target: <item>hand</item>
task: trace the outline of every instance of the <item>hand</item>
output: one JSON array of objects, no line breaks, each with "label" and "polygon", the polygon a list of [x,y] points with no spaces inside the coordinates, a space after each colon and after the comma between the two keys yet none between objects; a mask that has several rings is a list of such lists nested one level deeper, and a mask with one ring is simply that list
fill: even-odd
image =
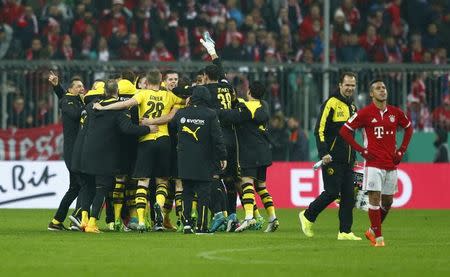
[{"label": "hand", "polygon": [[144,125],[149,126],[154,125],[153,120],[149,118],[141,118],[139,119],[140,125]]},{"label": "hand", "polygon": [[371,152],[370,153],[368,149],[365,149],[360,153],[363,158],[367,161],[373,160],[375,158],[373,154]]},{"label": "hand", "polygon": [[214,42],[210,40],[206,41],[202,38],[201,40],[200,38],[200,43],[204,46],[210,56],[217,55],[216,53],[215,46]]},{"label": "hand", "polygon": [[156,125],[148,125],[149,129],[150,129],[150,133],[157,133],[159,129],[160,128]]},{"label": "hand", "polygon": [[332,158],[330,154],[328,154],[322,157],[323,166],[324,165],[325,165],[331,162],[332,160]]},{"label": "hand", "polygon": [[59,82],[59,79],[57,75],[51,71],[50,71],[49,75],[48,80],[51,84],[53,86],[57,86]]},{"label": "hand", "polygon": [[95,110],[101,110],[99,111],[104,110],[104,107],[99,103],[94,103],[93,108]]},{"label": "hand", "polygon": [[404,153],[402,150],[398,149],[394,154],[393,161],[394,165],[398,165],[401,161],[403,157]]},{"label": "hand", "polygon": [[222,160],[220,161],[221,169],[224,170],[225,170],[227,166],[227,161],[226,160]]}]

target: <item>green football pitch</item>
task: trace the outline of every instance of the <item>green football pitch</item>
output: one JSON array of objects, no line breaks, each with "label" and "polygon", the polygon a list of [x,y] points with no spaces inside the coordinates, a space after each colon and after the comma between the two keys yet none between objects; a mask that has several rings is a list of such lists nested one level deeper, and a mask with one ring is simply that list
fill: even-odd
[{"label": "green football pitch", "polygon": [[[133,276],[137,274],[143,276],[337,276],[450,276],[450,210],[443,211],[429,210],[393,210],[382,228],[387,247],[377,248],[370,246],[367,240],[359,241],[337,241],[337,209],[329,209],[322,213],[314,226],[315,238],[306,238],[300,230],[298,222],[298,210],[279,210],[280,229],[276,232],[267,234],[260,231],[247,231],[239,234],[219,233],[209,236],[184,235],[179,233],[122,233],[106,232],[99,234],[89,234],[69,231],[59,232],[46,231],[47,225],[54,212],[53,210],[16,210],[0,209],[0,276],[50,276]],[[361,237],[368,225],[368,219],[365,212],[355,210],[353,231]],[[103,221],[101,227],[105,228]]]}]

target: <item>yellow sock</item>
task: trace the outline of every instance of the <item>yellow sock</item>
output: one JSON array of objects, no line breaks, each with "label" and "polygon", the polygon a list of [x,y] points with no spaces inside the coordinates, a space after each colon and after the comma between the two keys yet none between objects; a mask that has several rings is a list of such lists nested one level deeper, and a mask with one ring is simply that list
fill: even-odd
[{"label": "yellow sock", "polygon": [[245,212],[245,219],[252,219],[254,216],[254,203],[255,197],[253,188],[253,184],[249,183],[246,183],[242,185],[242,202]]},{"label": "yellow sock", "polygon": [[97,219],[94,217],[90,217],[89,219],[88,226],[91,227],[96,227],[97,225]]},{"label": "yellow sock", "polygon": [[86,211],[82,211],[82,217],[81,224],[87,226],[89,219],[88,212]]},{"label": "yellow sock", "polygon": [[136,203],[136,207],[138,218],[139,224],[144,224],[145,220],[145,211],[147,204],[147,188],[143,187],[138,187],[136,191],[136,197],[135,199]]},{"label": "yellow sock", "polygon": [[255,218],[260,217],[261,217],[260,213],[255,203],[254,208],[254,216]]},{"label": "yellow sock", "polygon": [[120,219],[121,215],[121,211],[123,206],[124,196],[124,192],[125,186],[124,182],[120,181],[116,181],[115,188],[114,186],[113,194],[112,199],[113,197],[114,216],[115,220],[116,220]]},{"label": "yellow sock", "polygon": [[54,224],[59,224],[61,223],[57,220],[53,218],[51,222]]},{"label": "yellow sock", "polygon": [[197,196],[195,193],[194,198],[192,202],[192,209],[193,211],[197,211],[197,205],[198,203]]},{"label": "yellow sock", "polygon": [[144,218],[145,216],[144,220],[147,219],[149,219],[150,213],[150,206],[148,202],[145,207]]},{"label": "yellow sock", "polygon": [[161,183],[157,185],[156,192],[156,201],[161,208],[161,210],[164,206],[166,199],[168,195],[167,188],[167,184],[165,183]]},{"label": "yellow sock", "polygon": [[223,213],[224,217],[228,217],[228,212],[227,211],[223,211]]},{"label": "yellow sock", "polygon": [[269,218],[269,222],[270,221],[276,218],[275,209],[273,204],[273,200],[271,196],[266,187],[262,187],[257,189],[257,192],[260,198],[263,203]]}]

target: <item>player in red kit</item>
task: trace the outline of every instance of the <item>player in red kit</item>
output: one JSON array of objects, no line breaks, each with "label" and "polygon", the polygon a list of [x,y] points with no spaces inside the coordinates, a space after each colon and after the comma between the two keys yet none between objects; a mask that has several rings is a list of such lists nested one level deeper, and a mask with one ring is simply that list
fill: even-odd
[{"label": "player in red kit", "polygon": [[[373,103],[367,106],[354,114],[340,130],[340,134],[344,139],[350,145],[366,159],[364,175],[363,189],[368,191],[369,201],[369,208],[368,215],[372,226],[366,232],[366,238],[370,240],[372,245],[377,247],[384,246],[384,240],[381,230],[382,223],[386,217],[393,201],[393,196],[397,191],[397,166],[400,162],[406,150],[412,136],[413,130],[411,123],[403,111],[396,107],[387,104],[387,97],[388,93],[385,85],[382,80],[375,80],[370,83],[370,94]],[[363,129],[364,147],[358,144],[353,137],[353,132],[359,128]],[[396,145],[396,136],[398,127],[402,127],[405,132],[401,146],[397,150]]]}]

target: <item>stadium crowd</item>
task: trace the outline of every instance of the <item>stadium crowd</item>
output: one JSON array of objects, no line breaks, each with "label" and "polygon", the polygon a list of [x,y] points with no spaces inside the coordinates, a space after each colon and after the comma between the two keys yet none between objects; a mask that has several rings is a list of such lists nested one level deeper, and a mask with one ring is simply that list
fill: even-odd
[{"label": "stadium crowd", "polygon": [[[225,0],[176,1],[172,0],[121,0],[103,1],[81,0],[37,0],[33,1],[1,0],[0,5],[0,60],[81,60],[102,61],[125,60],[170,61],[206,61],[210,58],[198,41],[202,33],[207,30],[211,33],[223,60],[232,60],[269,63],[278,62],[310,64],[323,61],[323,1],[301,0],[255,0],[251,1]],[[446,64],[450,41],[450,5],[449,0],[411,1],[391,0],[344,0],[331,2],[331,63],[356,63],[360,62]],[[408,88],[407,109],[416,130],[431,131],[433,127],[440,126],[450,130],[450,99],[448,93],[449,75],[444,73],[423,73],[408,77]],[[45,81],[45,71],[26,74],[23,80],[9,81],[5,87],[9,92],[7,105],[8,127],[28,128],[42,126],[53,121],[53,102],[47,95],[51,89]],[[286,108],[280,101],[282,97],[288,98],[295,94],[301,95],[308,76],[290,72],[288,79],[288,96],[280,87],[280,82],[287,81],[273,73],[265,78],[269,91],[272,121],[276,123],[280,112],[290,117],[297,107]],[[389,73],[386,80],[391,97],[398,97],[402,80],[400,74]],[[236,74],[238,92],[246,90],[250,78],[244,74]],[[320,104],[320,95],[313,95],[311,102],[318,102],[309,107],[313,119]],[[320,78],[314,75],[312,90],[321,91]],[[393,104],[399,105],[406,100],[390,99]],[[287,117],[283,125],[289,123]]]},{"label": "stadium crowd", "polygon": [[[36,1],[4,0],[0,3],[0,59],[22,59],[31,60],[48,59],[71,60],[81,59],[105,61],[117,59],[126,60],[170,61],[181,60],[205,60],[209,57],[197,41],[205,30],[209,30],[217,43],[217,49],[223,52],[223,59],[259,62],[320,62],[323,57],[323,33],[324,25],[322,1],[304,0],[255,0],[251,1],[225,0],[176,1],[172,0],[121,0],[103,1],[81,0],[42,0]],[[450,43],[450,6],[448,0],[411,1],[391,0],[343,0],[331,1],[332,45],[332,62],[421,63],[445,64]]]}]

